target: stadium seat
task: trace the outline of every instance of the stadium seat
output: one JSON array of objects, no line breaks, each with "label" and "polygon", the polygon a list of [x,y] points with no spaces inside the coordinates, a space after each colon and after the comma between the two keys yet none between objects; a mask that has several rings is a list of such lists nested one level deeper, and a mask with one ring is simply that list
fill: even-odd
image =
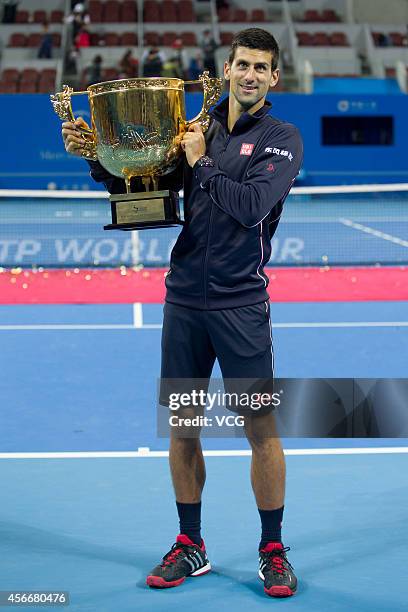
[{"label": "stadium seat", "polygon": [[265,20],[265,13],[263,9],[253,9],[250,14],[250,21],[253,22],[264,22]]},{"label": "stadium seat", "polygon": [[37,83],[35,82],[27,82],[21,81],[19,87],[19,92],[22,93],[37,93],[38,89],[37,88]]},{"label": "stadium seat", "polygon": [[320,20],[321,20],[319,11],[310,9],[305,11],[303,21],[308,22],[320,22]]},{"label": "stadium seat", "polygon": [[243,23],[247,21],[247,11],[244,9],[235,9],[233,13],[233,20],[236,22]]},{"label": "stadium seat", "polygon": [[110,23],[116,23],[120,21],[120,5],[118,0],[107,0],[104,5],[103,18],[103,22]]},{"label": "stadium seat", "polygon": [[405,46],[405,42],[404,35],[398,32],[390,32],[389,34],[389,38],[391,42],[392,46],[400,47]]},{"label": "stadium seat", "polygon": [[29,12],[26,10],[18,10],[16,14],[16,22],[17,24],[28,23],[29,19]]},{"label": "stadium seat", "polygon": [[[91,32],[90,33],[90,46],[98,46],[101,40],[101,36],[99,33]],[[102,39],[103,41],[103,38]]]},{"label": "stadium seat", "polygon": [[334,32],[329,36],[330,44],[333,46],[349,46],[349,43],[346,36],[343,32]]},{"label": "stadium seat", "polygon": [[165,46],[170,47],[173,43],[179,36],[176,32],[164,32],[162,36],[162,45]]},{"label": "stadium seat", "polygon": [[138,38],[136,33],[134,32],[123,32],[120,38],[120,43],[122,46],[126,46],[130,47],[139,45],[138,44]]},{"label": "stadium seat", "polygon": [[180,22],[191,23],[196,21],[196,17],[194,11],[193,5],[191,0],[179,0],[177,7],[177,20]]},{"label": "stadium seat", "polygon": [[163,0],[161,7],[161,21],[165,23],[174,23],[178,21],[178,16],[175,2],[172,0]]},{"label": "stadium seat", "polygon": [[105,45],[108,46],[119,46],[120,42],[119,35],[114,32],[106,32],[104,36]]},{"label": "stadium seat", "polygon": [[42,10],[35,10],[33,13],[33,22],[36,23],[44,23],[48,21],[46,11]]},{"label": "stadium seat", "polygon": [[155,0],[147,0],[143,3],[144,11],[144,21],[149,23],[154,22],[161,22],[161,17],[159,3]]},{"label": "stadium seat", "polygon": [[46,71],[43,71],[40,76],[38,83],[38,93],[51,93],[55,92],[55,74],[53,77],[43,73]]},{"label": "stadium seat", "polygon": [[2,82],[8,82],[12,83],[14,82],[18,82],[20,78],[20,73],[18,69],[13,68],[10,68],[3,70],[1,78]]},{"label": "stadium seat", "polygon": [[229,32],[220,32],[220,40],[221,46],[230,46],[232,42],[234,34],[235,33]]},{"label": "stadium seat", "polygon": [[32,33],[28,35],[27,43],[27,47],[35,48],[39,48],[41,43],[42,38],[42,34],[40,33]]},{"label": "stadium seat", "polygon": [[12,82],[7,81],[4,81],[0,82],[0,93],[17,93],[18,89],[18,81]]},{"label": "stadium seat", "polygon": [[330,40],[328,36],[325,32],[316,32],[312,37],[312,42],[313,46],[330,46]]},{"label": "stadium seat", "polygon": [[56,75],[56,69],[48,68],[44,69],[43,69],[40,74],[40,79],[48,80],[52,80],[55,81]]},{"label": "stadium seat", "polygon": [[372,36],[375,46],[379,46],[379,43],[380,37],[383,35],[379,32],[372,32]]},{"label": "stadium seat", "polygon": [[107,81],[116,80],[118,77],[118,71],[115,67],[111,67],[109,68],[105,68],[103,71],[103,80]]},{"label": "stadium seat", "polygon": [[230,22],[234,19],[232,19],[232,14],[229,8],[223,8],[218,10],[218,21],[221,22]]},{"label": "stadium seat", "polygon": [[156,32],[145,32],[144,37],[145,46],[152,47],[156,47],[160,46],[161,42],[159,34]]},{"label": "stadium seat", "polygon": [[39,73],[38,70],[31,68],[26,68],[22,70],[21,75],[21,82],[28,83],[33,83],[31,82],[37,83],[39,77]]},{"label": "stadium seat", "polygon": [[27,45],[27,38],[25,34],[18,32],[14,33],[10,36],[8,47],[26,47]]},{"label": "stadium seat", "polygon": [[297,32],[297,37],[299,46],[313,46],[313,41],[312,36],[313,35],[308,32]]},{"label": "stadium seat", "polygon": [[322,11],[321,16],[321,20],[322,22],[331,23],[335,23],[340,21],[339,17],[333,9],[326,9]]},{"label": "stadium seat", "polygon": [[52,10],[50,14],[50,23],[53,23],[58,24],[63,22],[64,13],[60,10]]},{"label": "stadium seat", "polygon": [[197,41],[196,34],[193,32],[182,32],[180,36],[181,39],[184,46],[197,46]]},{"label": "stadium seat", "polygon": [[103,12],[103,6],[101,1],[99,0],[90,0],[89,3],[89,8],[88,10],[91,23],[98,23],[102,22]]},{"label": "stadium seat", "polygon": [[53,32],[52,35],[53,46],[56,47],[60,47],[61,45],[61,34],[59,33]]},{"label": "stadium seat", "polygon": [[138,21],[138,15],[136,2],[133,0],[124,0],[124,1],[121,7],[121,11],[120,18],[122,22],[127,23],[133,23]]}]

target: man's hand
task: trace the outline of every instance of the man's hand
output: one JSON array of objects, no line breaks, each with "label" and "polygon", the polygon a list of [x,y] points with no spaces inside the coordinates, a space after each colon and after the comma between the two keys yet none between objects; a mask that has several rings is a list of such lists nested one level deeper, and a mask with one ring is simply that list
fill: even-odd
[{"label": "man's hand", "polygon": [[193,167],[197,160],[204,155],[206,150],[206,145],[203,132],[201,126],[197,123],[190,126],[189,131],[185,133],[181,142],[182,149],[186,154],[187,161],[190,167]]},{"label": "man's hand", "polygon": [[79,128],[90,129],[88,125],[81,116],[73,122],[66,122],[62,123],[62,135],[66,152],[79,157],[82,157],[84,152],[85,139],[83,134],[81,132]]}]

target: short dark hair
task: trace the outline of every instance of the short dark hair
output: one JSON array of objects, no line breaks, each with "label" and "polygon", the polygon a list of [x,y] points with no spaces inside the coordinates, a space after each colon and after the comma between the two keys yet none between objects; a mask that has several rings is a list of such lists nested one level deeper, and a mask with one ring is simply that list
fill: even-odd
[{"label": "short dark hair", "polygon": [[236,49],[241,46],[243,47],[265,51],[270,51],[272,55],[272,70],[277,70],[279,59],[279,46],[274,36],[264,29],[258,28],[249,28],[236,33],[231,44],[231,49],[229,57],[229,63],[232,64],[235,56]]}]

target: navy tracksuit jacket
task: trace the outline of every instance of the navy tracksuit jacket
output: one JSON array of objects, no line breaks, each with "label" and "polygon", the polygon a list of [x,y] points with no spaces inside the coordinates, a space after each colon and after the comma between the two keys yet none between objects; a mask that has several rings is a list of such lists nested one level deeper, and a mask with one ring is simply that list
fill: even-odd
[{"label": "navy tracksuit jacket", "polygon": [[[214,167],[188,167],[185,157],[173,174],[159,178],[159,189],[172,189],[177,191],[184,186],[185,223],[172,252],[169,272],[166,278],[167,302],[198,309],[214,310],[246,306],[268,300],[267,288],[268,280],[263,269],[271,254],[271,239],[277,228],[285,199],[300,169],[303,155],[302,140],[296,127],[268,115],[271,105],[267,102],[256,114],[243,113],[229,133],[227,125],[228,117],[228,97],[212,110],[210,126],[205,135],[207,156],[214,160]],[[110,193],[125,193],[124,180],[112,176],[97,162],[90,162],[92,177],[99,182],[103,182]],[[134,179],[133,191],[143,190],[140,179]]]}]

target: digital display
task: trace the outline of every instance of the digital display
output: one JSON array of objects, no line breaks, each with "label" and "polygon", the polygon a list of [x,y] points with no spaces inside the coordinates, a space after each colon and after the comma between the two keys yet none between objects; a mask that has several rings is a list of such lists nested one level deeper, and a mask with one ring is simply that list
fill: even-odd
[{"label": "digital display", "polygon": [[322,145],[352,146],[356,145],[373,146],[390,146],[394,144],[394,122],[392,116],[358,116],[322,116]]}]

